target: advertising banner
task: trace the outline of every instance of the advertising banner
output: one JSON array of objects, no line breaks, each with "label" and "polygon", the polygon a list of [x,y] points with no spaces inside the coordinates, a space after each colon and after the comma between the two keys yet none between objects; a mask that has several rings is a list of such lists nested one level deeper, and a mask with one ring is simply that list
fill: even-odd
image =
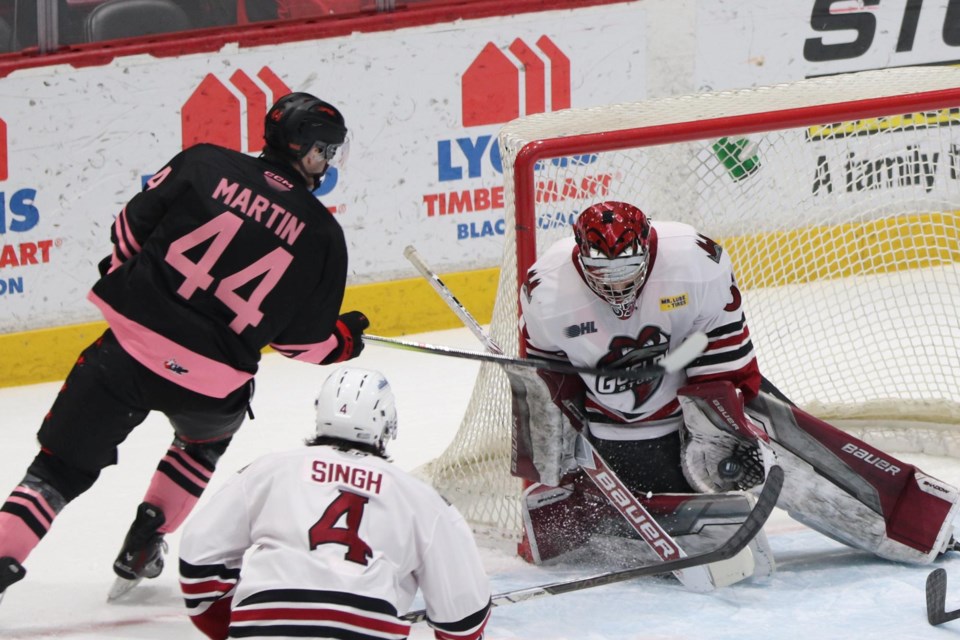
[{"label": "advertising banner", "polygon": [[342,173],[331,170],[317,194],[343,225],[349,243],[350,285],[416,276],[401,251],[411,243],[441,272],[487,268],[501,263],[503,227],[501,162],[495,140],[500,124],[524,114],[644,98],[644,53],[638,46],[628,46],[643,29],[643,11],[629,3],[581,9],[573,21],[569,11],[531,14],[248,48],[228,47],[218,52],[163,58],[143,56],[121,58],[103,66],[39,68],[19,71],[1,79],[0,178],[0,333],[97,320],[99,316],[84,297],[97,276],[96,263],[109,253],[109,226],[124,204],[174,154],[198,141],[212,142],[255,155],[261,149],[264,112],[277,97],[289,91],[310,91],[343,110],[352,137],[349,161]]},{"label": "advertising banner", "polygon": [[[20,70],[0,79],[0,334],[99,320],[84,296],[97,276],[96,263],[109,252],[109,226],[124,204],[174,153],[203,140],[256,155],[261,147],[263,114],[271,102],[287,91],[310,91],[342,108],[351,131],[351,156],[343,172],[332,171],[316,194],[340,220],[349,242],[351,286],[416,277],[401,251],[412,243],[441,274],[499,266],[504,235],[502,164],[495,138],[502,124],[521,115],[685,93],[765,85],[815,76],[894,66],[949,63],[960,58],[960,0],[810,0],[774,4],[763,0],[648,0],[462,21],[251,47],[227,46],[216,52],[165,57],[127,56],[101,65],[40,67]],[[819,152],[811,156],[803,189],[820,183],[826,195],[841,193],[840,176],[852,176],[854,188],[879,188],[863,180],[886,179],[874,169],[877,162],[912,168],[904,180],[926,181],[934,189],[957,172],[957,153],[904,146],[872,156],[842,158]]]}]

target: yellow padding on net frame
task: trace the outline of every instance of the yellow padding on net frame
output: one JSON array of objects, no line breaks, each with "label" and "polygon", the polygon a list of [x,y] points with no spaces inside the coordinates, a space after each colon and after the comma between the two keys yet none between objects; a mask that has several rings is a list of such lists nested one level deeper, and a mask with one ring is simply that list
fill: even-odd
[{"label": "yellow padding on net frame", "polygon": [[740,287],[744,289],[779,286],[861,275],[871,275],[938,266],[960,262],[960,213],[954,211],[905,215],[876,220],[832,226],[819,226],[781,232],[764,233],[717,239],[731,255]]}]

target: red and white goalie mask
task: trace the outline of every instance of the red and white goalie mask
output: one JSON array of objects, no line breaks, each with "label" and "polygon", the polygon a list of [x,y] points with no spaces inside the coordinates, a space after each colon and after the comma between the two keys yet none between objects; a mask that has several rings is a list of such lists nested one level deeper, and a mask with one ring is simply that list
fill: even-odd
[{"label": "red and white goalie mask", "polygon": [[638,207],[622,202],[608,201],[592,205],[584,210],[573,225],[576,242],[579,248],[579,258],[586,283],[599,296],[610,304],[615,315],[622,319],[629,318],[634,312],[638,295],[646,279],[649,262],[649,247],[650,225],[645,215]]}]

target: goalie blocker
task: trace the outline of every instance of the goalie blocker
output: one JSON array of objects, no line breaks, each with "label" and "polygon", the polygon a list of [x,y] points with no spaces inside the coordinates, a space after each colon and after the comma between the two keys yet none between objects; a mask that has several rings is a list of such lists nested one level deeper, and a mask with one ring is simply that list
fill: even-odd
[{"label": "goalie blocker", "polygon": [[745,407],[734,386],[724,381],[685,386],[678,391],[684,418],[683,471],[694,488],[706,492],[754,489],[762,474],[755,471],[760,462],[766,469],[775,464],[784,468],[785,480],[777,506],[787,511],[792,518],[835,540],[892,561],[927,564],[952,547],[952,522],[960,496],[957,489],[863,442],[765,391]]}]

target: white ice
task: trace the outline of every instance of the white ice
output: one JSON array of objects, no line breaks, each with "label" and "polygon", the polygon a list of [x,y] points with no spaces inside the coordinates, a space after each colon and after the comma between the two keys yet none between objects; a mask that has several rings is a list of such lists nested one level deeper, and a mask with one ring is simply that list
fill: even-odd
[{"label": "white ice", "polygon": [[[646,578],[495,608],[488,629],[487,639],[579,640],[809,638],[884,638],[911,639],[960,637],[960,621],[931,628],[925,617],[924,582],[932,567],[896,565],[847,548],[801,526],[777,510],[766,528],[779,568],[773,577],[729,587],[705,596],[688,592],[670,577]],[[144,582],[122,602],[107,604],[105,595],[113,581],[111,564],[157,463],[173,436],[163,416],[153,415],[121,446],[119,465],[106,469],[97,484],[65,509],[45,539],[27,561],[27,578],[11,587],[0,605],[0,638],[59,639],[178,639],[201,638],[186,618],[178,592],[174,566],[179,536],[169,535],[171,566],[157,579]],[[399,397],[400,433],[391,450],[396,463],[409,471],[439,454],[454,435],[467,404],[478,365],[474,362],[369,345],[355,364],[384,371]],[[228,476],[261,453],[300,446],[314,425],[312,401],[329,368],[318,368],[267,354],[258,380],[254,421],[245,424],[219,466],[207,496]],[[36,451],[35,432],[56,394],[59,382],[0,390],[0,499],[18,483]],[[483,550],[495,593],[591,575],[606,568],[587,564],[534,567],[503,551]],[[900,454],[901,458],[942,480],[960,486],[960,461],[930,456]],[[477,345],[466,329],[415,335],[417,341],[475,349]],[[957,583],[948,585],[947,609],[960,608],[960,554],[938,562]],[[433,638],[428,628],[417,624],[412,639]]]}]

